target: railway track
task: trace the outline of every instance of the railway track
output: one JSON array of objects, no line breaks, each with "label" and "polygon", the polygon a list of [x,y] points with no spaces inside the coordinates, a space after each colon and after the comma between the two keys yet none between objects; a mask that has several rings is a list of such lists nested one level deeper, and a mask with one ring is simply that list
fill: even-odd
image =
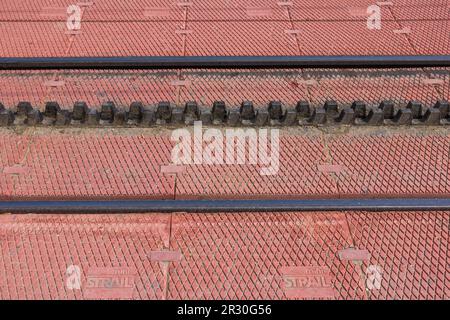
[{"label": "railway track", "polygon": [[[187,125],[199,120],[206,125],[247,126],[328,126],[351,125],[371,126],[388,125],[428,125],[437,126],[450,124],[450,108],[447,100],[436,101],[434,105],[426,105],[416,100],[411,100],[406,104],[401,104],[388,100],[382,100],[375,104],[356,98],[353,102],[344,104],[329,99],[322,105],[313,104],[308,101],[268,101],[264,104],[255,104],[250,100],[243,100],[240,105],[227,105],[223,100],[216,100],[210,105],[204,105],[200,102],[188,101],[183,105],[177,104],[173,101],[155,101],[148,106],[139,101],[130,101],[128,107],[118,106],[112,101],[105,102],[100,106],[89,106],[85,101],[76,101],[70,106],[54,101],[47,102],[43,111],[24,100],[13,106],[6,107],[0,102],[0,126],[40,125],[49,126],[139,126],[147,127],[160,125],[167,126]],[[381,68],[409,68],[450,67],[450,55],[429,56],[425,55],[412,56],[239,56],[222,57],[206,56],[176,57],[96,57],[0,58],[0,70],[7,70],[106,69],[185,69],[191,68],[272,69],[300,68],[321,69],[351,68],[356,69]]]}]

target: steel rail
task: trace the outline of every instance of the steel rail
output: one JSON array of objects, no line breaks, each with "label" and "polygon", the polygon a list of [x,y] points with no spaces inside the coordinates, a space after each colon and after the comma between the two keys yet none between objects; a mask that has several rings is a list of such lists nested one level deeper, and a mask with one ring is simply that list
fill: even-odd
[{"label": "steel rail", "polygon": [[264,68],[269,69],[292,68],[412,68],[435,67],[450,67],[450,55],[402,55],[398,56],[189,56],[185,57],[169,56],[134,56],[112,57],[0,57],[0,69],[7,70],[64,69],[147,69],[210,68]]},{"label": "steel rail", "polygon": [[325,199],[303,200],[103,200],[69,201],[0,201],[0,213],[77,213],[81,214],[98,213],[137,213],[170,212],[212,213],[225,212],[275,212],[298,211],[372,211],[376,212],[389,211],[429,211],[450,210],[450,198],[399,198],[395,199]]}]

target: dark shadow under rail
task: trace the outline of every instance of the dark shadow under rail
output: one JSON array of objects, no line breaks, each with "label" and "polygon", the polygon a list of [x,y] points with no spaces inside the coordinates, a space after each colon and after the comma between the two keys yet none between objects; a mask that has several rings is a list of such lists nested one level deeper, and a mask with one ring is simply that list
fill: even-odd
[{"label": "dark shadow under rail", "polygon": [[203,213],[238,212],[276,212],[299,211],[372,211],[376,212],[391,211],[431,211],[450,210],[450,198],[398,198],[396,199],[326,199],[304,200],[116,200],[62,201],[0,201],[0,213],[73,213],[82,214],[105,213],[137,213],[180,212]]},{"label": "dark shadow under rail", "polygon": [[0,69],[7,70],[62,69],[152,69],[205,68],[264,68],[269,69],[292,68],[413,68],[436,67],[450,67],[450,55],[408,55],[404,56],[188,56],[184,57],[172,56],[138,56],[94,57],[0,57]]}]

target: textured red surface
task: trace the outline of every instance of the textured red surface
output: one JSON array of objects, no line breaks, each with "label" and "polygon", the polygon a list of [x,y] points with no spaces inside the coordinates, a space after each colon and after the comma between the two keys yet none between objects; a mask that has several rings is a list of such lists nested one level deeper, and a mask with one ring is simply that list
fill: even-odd
[{"label": "textured red surface", "polygon": [[378,265],[382,271],[382,279],[379,289],[367,291],[368,299],[450,299],[450,276],[448,271],[449,233],[449,212],[405,212],[403,213],[390,213],[378,215],[366,213],[347,213],[348,224],[351,230],[355,246],[361,248],[366,248],[371,254],[371,260],[363,262],[361,269],[366,270],[369,265]]},{"label": "textured red surface", "polygon": [[64,132],[45,130],[36,132],[29,130],[20,136],[6,132],[0,136],[2,149],[8,151],[0,157],[0,175],[4,186],[1,190],[1,197],[59,198],[149,197],[154,198],[222,198],[319,197],[424,196],[446,196],[450,195],[449,136],[445,131],[429,133],[411,131],[407,133],[381,128],[377,130],[340,134],[330,134],[317,132],[306,134],[287,134],[281,131],[280,144],[279,171],[274,175],[262,175],[260,169],[269,166],[258,163],[252,165],[247,157],[245,164],[215,165],[199,164],[183,165],[183,170],[175,175],[166,172],[161,168],[172,163],[171,153],[175,142],[170,142],[170,131],[144,134],[137,129],[128,131],[100,130],[80,133],[75,130]]},{"label": "textured red surface", "polygon": [[449,20],[450,18],[449,5],[450,3],[447,1],[439,3],[431,3],[430,4],[428,0],[427,3],[422,3],[415,5],[410,5],[392,6],[391,10],[395,17],[399,20]]},{"label": "textured red surface", "polygon": [[[445,196],[450,195],[450,171],[448,153],[450,140],[448,134],[429,135],[417,134],[406,135],[389,133],[389,130],[383,129],[371,134],[354,135],[350,134],[336,135],[325,135],[319,139],[315,138],[289,137],[281,139],[280,152],[280,171],[275,176],[260,176],[255,167],[247,166],[234,167],[228,166],[188,166],[186,172],[177,178],[177,197],[231,197],[235,198],[246,197],[262,197],[275,194],[279,196],[324,196],[337,193],[341,197],[356,196],[382,196],[386,197],[401,196],[422,196],[426,195]],[[339,172],[329,172],[320,169],[322,164],[339,166]]]},{"label": "textured red surface", "polygon": [[178,76],[176,71],[153,71],[149,70],[143,71],[128,70],[110,71],[79,71],[61,72],[57,74],[57,78],[63,81],[62,85],[57,87],[52,88],[50,99],[59,102],[61,107],[72,108],[74,102],[79,100],[84,101],[91,107],[95,108],[107,101],[112,101],[118,106],[128,108],[131,102],[136,101],[140,101],[144,104],[150,104],[162,101],[170,101],[175,102],[177,98],[177,87],[175,84]]},{"label": "textured red surface", "polygon": [[278,20],[289,21],[290,17],[286,8],[282,6],[278,5],[277,1],[267,0],[254,0],[246,1],[234,0],[228,1],[215,0],[211,1],[198,1],[192,2],[192,5],[188,6],[188,20],[191,21],[273,21]]},{"label": "textured red surface", "polygon": [[440,89],[446,84],[448,79],[442,79],[442,84],[432,83],[426,82],[430,79],[437,78],[420,70],[404,70],[400,71],[390,70],[362,70],[358,71],[328,70],[304,70],[304,78],[313,80],[312,85],[308,86],[308,91],[310,100],[313,104],[322,105],[327,100],[334,100],[339,103],[348,104],[352,102],[355,98],[369,103],[376,104],[383,100],[390,100],[400,105],[404,105],[413,100],[421,101],[424,105],[431,106],[438,100],[445,98]]},{"label": "textured red surface", "polygon": [[[297,54],[297,50],[295,36],[286,32],[286,30],[291,30],[291,26],[289,22],[275,22],[271,21],[259,22],[240,21],[214,22],[205,21],[203,22],[189,22],[186,29],[193,32],[187,36],[186,47],[186,56],[206,56],[253,55],[260,56],[269,55],[288,56]],[[251,38],[244,37],[243,34],[253,34]]]},{"label": "textured red surface", "polygon": [[0,21],[20,21],[24,22],[29,21],[29,22],[44,21],[67,21],[67,7],[74,2],[70,0],[23,0],[19,1],[15,0],[3,0],[0,12]]},{"label": "textured red surface", "polygon": [[[13,1],[6,0],[0,13],[1,56],[37,56],[148,55],[282,55],[315,54],[323,55],[360,54],[445,54],[448,50],[448,0],[427,1],[427,6],[420,2],[403,1],[382,5],[382,29],[370,30],[366,27],[367,6],[375,4],[370,0],[326,1],[314,1],[304,0],[295,2],[270,0],[256,0],[244,2],[240,0],[190,1],[143,0],[95,1],[82,7],[81,30],[75,34],[68,34],[65,21],[67,17],[66,9],[69,4],[66,0]],[[412,27],[409,32],[402,27]]]},{"label": "textured red surface", "polygon": [[[87,272],[93,268],[108,271],[111,267],[135,271],[132,299],[234,299],[283,299],[287,295],[281,272],[287,267],[319,267],[329,269],[334,297],[338,299],[376,299],[383,298],[418,299],[449,299],[449,281],[447,267],[449,213],[404,212],[390,213],[292,213],[279,214],[240,213],[205,214],[141,215],[54,215],[0,216],[0,298],[33,299],[55,298],[66,299],[86,298]],[[81,273],[80,289],[69,289],[66,284],[68,277],[66,270],[71,265],[79,266]],[[339,253],[352,248],[370,253],[369,260],[359,261],[340,259]],[[165,262],[156,262],[151,257],[162,252],[172,256],[176,253],[182,258]],[[373,283],[367,270],[370,265],[380,271],[381,278],[378,287]]]},{"label": "textured red surface", "polygon": [[450,70],[442,69],[438,69],[440,70],[428,70],[429,73],[432,78],[438,79],[443,82],[435,87],[445,99],[450,99],[450,86],[448,82],[447,84],[447,80],[450,79]]},{"label": "textured red surface", "polygon": [[371,195],[376,194],[390,197],[395,196],[420,196],[430,194],[450,194],[450,168],[448,159],[449,155],[449,135],[419,135],[404,136],[400,135],[356,136],[349,135],[337,137],[331,136],[327,141],[333,163],[347,166],[344,171],[337,174],[339,190],[344,196],[355,195]]},{"label": "textured red surface", "polygon": [[19,21],[15,22],[0,22],[0,56],[5,57],[31,57],[36,56],[41,57],[50,56],[54,56],[58,57],[67,55],[67,51],[70,41],[70,36],[64,33],[67,31],[65,22],[36,22],[30,23],[28,22]]},{"label": "textured red surface", "polygon": [[384,21],[380,30],[369,30],[365,22],[357,22],[353,21],[347,22],[336,21],[330,22],[305,22],[295,21],[294,28],[300,31],[298,38],[300,48],[302,55],[381,55],[385,54],[396,55],[410,55],[414,54],[404,34],[393,32],[401,29],[398,23],[390,21]]},{"label": "textured red surface", "polygon": [[285,198],[298,197],[325,197],[338,194],[337,186],[332,174],[321,172],[319,166],[328,162],[322,137],[303,137],[287,136],[280,138],[280,149],[279,170],[275,175],[261,175],[261,168],[268,166],[259,164],[255,165],[246,164],[242,165],[187,165],[184,173],[177,176],[176,191],[176,198],[266,198],[281,197]]},{"label": "textured red surface", "polygon": [[[37,216],[9,216],[1,215],[0,220],[1,253],[0,258],[0,299],[79,299],[86,296],[86,274],[91,267],[103,268],[120,267],[133,268],[139,276],[134,281],[133,299],[163,299],[167,267],[151,260],[147,256],[153,251],[169,247],[170,216],[160,215],[143,215],[111,216],[107,215],[81,216],[74,215],[68,216],[49,215]],[[67,278],[66,271],[70,265],[80,266],[82,284],[80,290],[70,290],[66,285]]]},{"label": "textured red surface", "polygon": [[328,213],[310,214],[306,213],[243,214],[200,215],[182,214],[173,217],[171,247],[182,252],[189,252],[182,261],[169,269],[171,283],[167,297],[177,299],[183,298],[192,299],[279,299],[286,298],[281,275],[281,268],[292,266],[320,266],[327,267],[332,271],[334,288],[336,298],[359,299],[364,298],[365,294],[359,267],[347,261],[339,261],[336,254],[338,250],[352,246],[352,241],[344,214]]},{"label": "textured red surface", "polygon": [[[26,135],[20,138],[10,135],[1,136],[4,150],[10,151],[9,156],[1,159],[2,176],[10,187],[1,190],[1,198],[17,197],[22,198],[98,198],[119,197],[174,198],[174,177],[160,172],[161,166],[169,163],[171,146],[167,138],[154,136],[150,137],[136,136],[132,137],[94,134],[95,135],[77,135],[51,134],[42,135]],[[24,169],[18,173],[5,173],[5,169],[15,165]],[[14,187],[11,189],[11,179]]]},{"label": "textured red surface", "polygon": [[428,55],[450,54],[450,41],[448,35],[450,31],[450,20],[440,20],[438,21],[401,21],[400,24],[404,27],[411,27],[411,33],[407,35],[411,42],[411,43],[417,54]]},{"label": "textured red surface", "polygon": [[82,33],[76,36],[73,47],[69,55],[78,56],[177,56],[182,55],[182,48],[181,35],[177,34],[176,30],[180,29],[180,23],[176,22],[168,22],[158,23],[150,22],[146,23],[142,22],[107,23],[89,22],[84,22],[82,29]]},{"label": "textured red surface", "polygon": [[2,135],[0,138],[0,146],[1,150],[3,150],[0,154],[0,159],[3,168],[0,172],[0,185],[1,193],[0,198],[7,198],[11,196],[13,192],[14,188],[14,178],[12,175],[4,174],[3,171],[7,168],[12,168],[18,165],[23,161],[29,141],[30,137],[19,136],[12,134]]},{"label": "textured red surface", "polygon": [[243,100],[250,100],[254,103],[255,107],[266,107],[269,102],[273,100],[278,100],[291,105],[295,105],[297,101],[304,100],[308,100],[308,96],[307,87],[304,83],[300,70],[221,70],[193,71],[183,71],[182,76],[188,85],[181,87],[179,103],[192,100],[196,101],[202,105],[211,106],[215,100],[222,100],[229,106],[239,106]]},{"label": "textured red surface", "polygon": [[[335,21],[358,21],[363,24],[367,21],[368,16],[367,11],[367,6],[374,4],[374,1],[364,5],[349,1],[347,5],[343,5],[343,2],[339,2],[339,6],[334,5],[328,6],[325,4],[321,5],[320,8],[308,6],[303,7],[301,2],[297,3],[294,6],[288,7],[293,21],[328,21],[331,23]],[[381,13],[382,21],[390,21],[395,19],[388,7],[381,7]]]},{"label": "textured red surface", "polygon": [[44,71],[40,72],[32,71],[29,72],[25,71],[12,71],[8,72],[3,72],[0,78],[0,101],[6,106],[12,107],[21,101],[29,101],[34,106],[41,109],[50,98],[51,87],[45,85],[54,78],[54,72],[50,71]]},{"label": "textured red surface", "polygon": [[[170,101],[182,106],[188,101],[196,100],[201,106],[210,107],[215,100],[224,100],[228,107],[236,107],[246,100],[250,100],[258,107],[263,107],[273,100],[278,100],[287,105],[293,106],[300,100],[310,101],[313,106],[322,106],[326,100],[334,100],[341,104],[350,104],[356,100],[362,100],[368,103],[376,104],[385,99],[389,99],[402,106],[411,100],[421,101],[425,106],[432,106],[438,99],[449,99],[449,91],[450,83],[449,70],[443,69],[415,70],[308,70],[294,70],[184,70],[179,72],[175,70],[135,70],[103,71],[83,70],[34,72],[16,71],[2,72],[0,79],[0,100],[6,107],[15,107],[19,101],[30,101],[34,107],[43,109],[46,101],[58,101],[62,108],[71,108],[74,102],[79,100],[86,101],[91,108],[98,108],[103,102],[112,101],[117,105],[127,108],[134,101],[142,101],[145,105],[165,101]],[[440,79],[438,83],[432,79]]]},{"label": "textured red surface", "polygon": [[88,8],[85,12],[83,19],[90,21],[100,22],[117,21],[124,21],[135,22],[139,21],[143,22],[152,21],[183,21],[185,18],[185,8],[180,4],[184,1],[151,0],[144,0],[112,1],[102,0],[100,1],[95,1],[95,5]]},{"label": "textured red surface", "polygon": [[[192,214],[152,215],[30,215],[24,216],[0,215],[0,298],[37,299],[53,298],[78,299],[89,297],[85,282],[93,267],[107,273],[112,267],[135,271],[132,299],[219,298],[278,299],[287,298],[282,276],[286,267],[317,267],[329,270],[335,299],[449,299],[448,249],[450,216],[448,212],[352,213]],[[3,131],[0,137],[0,198],[189,198],[403,196],[450,196],[449,137],[447,132],[392,133],[383,128],[376,132],[357,135],[352,133],[341,134],[289,135],[282,138],[281,168],[278,176],[263,178],[253,166],[189,166],[175,176],[160,171],[170,163],[171,144],[168,136],[93,131],[81,134],[54,131],[43,134],[33,129],[19,134]],[[365,10],[373,0],[303,0],[299,1],[257,0],[172,1],[166,0],[98,0],[83,8],[81,32],[67,33],[65,11],[71,0],[2,0],[0,11],[0,56],[231,55],[449,54],[449,0],[398,0],[382,7],[382,30],[367,30]],[[219,98],[232,107],[249,98],[258,107],[272,100],[281,100],[289,106],[304,98],[319,106],[328,98],[346,104],[356,99],[372,103],[389,98],[402,105],[412,98],[430,106],[437,99],[450,99],[449,69],[432,70],[330,71],[317,70],[265,71],[228,70],[190,71],[92,71],[0,72],[0,101],[9,108],[24,100],[43,110],[46,101],[57,100],[64,108],[84,99],[93,108],[110,99],[122,107],[138,99],[146,104],[167,100],[181,104],[190,99],[206,105]],[[67,269],[72,264],[81,269],[81,290],[67,288]],[[353,248],[370,253],[367,261],[340,260],[341,254]],[[373,287],[368,270],[380,270],[380,287]]]},{"label": "textured red surface", "polygon": [[[81,31],[73,34],[67,33],[65,8],[69,5],[66,0],[11,1],[6,0],[0,13],[0,56],[36,56],[187,55],[291,55],[314,54],[320,55],[363,54],[443,54],[448,51],[448,0],[418,1],[403,1],[382,5],[382,30],[368,30],[366,24],[366,8],[374,2],[369,0],[297,1],[255,0],[243,2],[239,0],[191,1],[143,0],[95,1],[82,7]],[[42,107],[46,100],[59,100],[62,105],[70,105],[77,100],[86,100],[93,108],[110,99],[119,105],[127,105],[136,99],[151,104],[165,99],[182,104],[187,100],[194,99],[208,105],[217,98],[235,105],[248,98],[258,104],[267,103],[269,99],[276,99],[288,104],[295,104],[297,100],[305,99],[317,104],[331,98],[347,104],[358,98],[373,102],[386,98],[402,103],[411,99],[420,100],[428,105],[438,98],[448,98],[448,77],[443,84],[423,85],[419,81],[428,76],[418,69],[413,76],[396,71],[381,73],[362,71],[347,77],[337,72],[313,77],[318,83],[305,85],[306,76],[299,69],[284,75],[271,71],[248,73],[244,71],[238,73],[234,70],[193,72],[182,70],[178,72],[91,72],[19,73],[2,72],[0,90],[2,103],[13,106],[22,100],[28,100],[38,107]],[[173,86],[174,80],[188,80],[187,86]],[[60,86],[48,87],[45,83],[57,79]],[[364,82],[355,86],[361,78]]]}]

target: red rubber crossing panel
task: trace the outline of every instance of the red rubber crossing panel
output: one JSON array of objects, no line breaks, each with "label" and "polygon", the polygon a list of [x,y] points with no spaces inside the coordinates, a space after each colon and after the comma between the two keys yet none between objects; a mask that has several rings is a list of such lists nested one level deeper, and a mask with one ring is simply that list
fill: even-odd
[{"label": "red rubber crossing panel", "polygon": [[222,21],[233,22],[240,21],[244,22],[247,21],[289,21],[289,16],[288,11],[276,6],[260,7],[246,7],[229,9],[225,8],[199,8],[195,6],[189,9],[188,20],[196,22],[203,21],[215,21],[213,22]]},{"label": "red rubber crossing panel", "polygon": [[104,282],[92,282],[94,275],[106,280],[124,280],[120,299],[295,299],[310,298],[310,288],[315,286],[315,298],[356,299],[449,299],[449,281],[447,272],[449,212],[392,212],[376,213],[354,212],[341,213],[327,212],[283,213],[156,214],[132,215],[0,215],[0,299],[69,299],[96,298],[107,299],[111,294]]},{"label": "red rubber crossing panel", "polygon": [[349,21],[317,22],[304,22],[294,21],[294,28],[298,31],[297,36],[300,47],[301,54],[306,55],[413,55],[414,51],[410,46],[405,35],[400,32],[401,28],[396,22],[383,20],[381,30],[368,30],[366,23]]},{"label": "red rubber crossing panel", "polygon": [[450,217],[449,212],[396,212],[379,214],[367,213],[357,213],[353,212],[346,214],[355,245],[360,248],[366,248],[371,254],[370,260],[364,261],[361,266],[363,270],[372,270],[372,272],[364,272],[366,282],[373,289],[367,291],[368,299],[450,299],[450,276],[448,272],[449,232]]},{"label": "red rubber crossing panel", "polygon": [[[366,26],[366,22],[369,16],[367,12],[369,6],[375,4],[373,3],[366,5],[351,5],[336,7],[303,7],[302,4],[296,4],[289,8],[291,14],[292,20],[297,21],[360,21],[357,22]],[[391,21],[395,19],[387,7],[381,7],[381,17],[382,21]]]},{"label": "red rubber crossing panel", "polygon": [[[151,214],[147,215],[26,215],[22,216],[0,215],[0,299],[81,299],[89,298],[102,299],[108,297],[108,286],[99,282],[92,283],[92,268],[96,268],[105,280],[125,280],[124,289],[131,285],[131,296],[126,298],[141,299],[164,299],[167,275],[167,266],[149,258],[152,252],[163,250],[169,246],[170,215]],[[136,275],[124,278],[119,276],[121,272],[130,271]],[[116,277],[107,275],[112,269],[119,273]]]},{"label": "red rubber crossing panel", "polygon": [[72,70],[68,72],[60,72],[57,77],[62,81],[61,85],[53,88],[49,95],[49,99],[60,103],[61,107],[68,108],[72,108],[74,101],[84,101],[92,108],[99,108],[101,104],[107,101],[112,101],[118,106],[120,106],[128,110],[130,104],[134,101],[141,101],[144,105],[156,103],[160,101],[168,101],[175,102],[177,98],[177,92],[178,88],[177,84],[178,76],[177,71],[168,71],[160,70],[156,71],[148,70],[111,70],[93,71]]},{"label": "red rubber crossing panel", "polygon": [[450,100],[450,69],[440,68],[442,69],[437,69],[433,70],[427,69],[428,74],[429,73],[431,78],[436,79],[437,79],[435,86],[438,91],[442,95],[444,99]]},{"label": "red rubber crossing panel", "polygon": [[27,101],[37,108],[43,108],[51,90],[50,83],[54,78],[55,71],[48,70],[50,71],[2,71],[0,78],[0,102],[6,107],[11,108],[16,106],[21,101]]},{"label": "red rubber crossing panel", "polygon": [[1,197],[50,198],[103,198],[107,197],[126,198],[173,198],[175,194],[177,198],[271,198],[275,196],[285,198],[356,196],[366,197],[381,196],[434,196],[441,197],[450,195],[448,151],[450,147],[450,138],[443,128],[422,132],[384,127],[379,129],[354,129],[354,133],[327,135],[314,130],[302,134],[280,131],[280,141],[279,170],[273,175],[263,175],[261,169],[270,166],[257,162],[253,165],[246,154],[244,164],[209,165],[205,164],[183,165],[181,171],[174,175],[163,172],[162,167],[172,164],[171,154],[176,143],[170,141],[170,132],[158,134],[145,133],[145,129],[86,130],[82,135],[72,128],[60,133],[47,129],[28,129],[22,137],[5,132],[2,136],[2,150],[9,150],[7,155],[0,157],[0,169],[5,184],[1,191]]},{"label": "red rubber crossing panel", "polygon": [[426,132],[404,135],[400,132],[397,133],[382,129],[377,132],[365,134],[350,134],[339,136],[327,136],[326,141],[333,163],[346,168],[337,174],[339,192],[344,196],[371,196],[384,197],[409,196],[424,197],[429,195],[447,197],[450,193],[450,164],[449,160],[450,138],[447,131],[431,133]]},{"label": "red rubber crossing panel", "polygon": [[39,57],[56,56],[54,57],[66,56],[66,52],[69,42],[70,35],[66,34],[67,27],[65,22],[35,22],[31,23],[25,22],[0,22],[0,56],[5,57]]},{"label": "red rubber crossing panel", "polygon": [[0,154],[0,199],[8,199],[12,195],[14,187],[14,181],[13,172],[20,172],[20,168],[28,148],[30,137],[6,133],[5,131],[0,136],[0,148],[2,151]]},{"label": "red rubber crossing panel", "polygon": [[2,130],[2,134],[0,136],[0,149],[5,152],[0,153],[0,161],[4,167],[8,167],[21,162],[23,159],[28,148],[30,137],[28,136],[13,134],[6,132]]},{"label": "red rubber crossing panel", "polygon": [[215,70],[189,71],[187,70],[182,72],[182,77],[187,84],[181,88],[180,97],[180,103],[192,100],[196,101],[202,105],[211,106],[214,101],[221,100],[225,102],[229,107],[238,106],[245,100],[250,100],[254,103],[255,107],[265,107],[271,100],[278,100],[288,104],[295,105],[297,101],[304,100],[308,100],[308,95],[305,84],[300,78],[299,70]]},{"label": "red rubber crossing panel", "polygon": [[14,186],[13,176],[6,174],[2,171],[0,174],[0,179],[1,177],[0,183],[0,187],[2,191],[0,196],[0,200],[9,200],[13,192]]},{"label": "red rubber crossing panel", "polygon": [[[286,299],[287,289],[283,277],[283,268],[320,267],[330,270],[334,298],[361,299],[365,294],[359,267],[348,261],[340,261],[337,256],[337,251],[353,246],[344,214],[334,213],[278,213],[252,214],[248,213],[232,214],[174,214],[172,225],[171,250],[182,252],[183,258],[180,262],[174,263],[169,268],[170,284],[168,290],[168,298],[173,299]],[[319,296],[326,293],[319,288]]]},{"label": "red rubber crossing panel", "polygon": [[[394,6],[408,6],[406,5],[413,6],[423,6],[424,4],[423,0],[395,0],[395,2]],[[430,6],[445,6],[449,4],[449,0],[427,0],[427,5]]]},{"label": "red rubber crossing panel", "polygon": [[280,1],[268,0],[250,0],[246,1],[236,0],[212,0],[208,1],[204,0],[193,0],[189,6],[189,8],[214,9],[219,9],[223,8],[228,9],[234,9],[257,8],[269,8],[282,7],[278,4],[283,2]]},{"label": "red rubber crossing panel", "polygon": [[448,85],[448,79],[443,79],[442,85],[430,80],[436,77],[427,74],[420,70],[394,70],[304,70],[304,77],[311,80],[308,89],[310,100],[315,104],[321,105],[328,100],[334,100],[339,103],[346,104],[351,104],[356,98],[370,104],[371,103],[377,105],[383,100],[390,100],[399,105],[405,105],[412,100],[416,100],[421,102],[427,106],[433,106],[437,100],[442,99],[443,95],[438,89],[444,85]]},{"label": "red rubber crossing panel", "polygon": [[67,12],[67,8],[71,5],[76,3],[76,1],[68,0],[20,0],[22,1],[14,0],[3,0],[0,10],[0,21],[66,21],[68,16]]},{"label": "red rubber crossing panel", "polygon": [[183,28],[180,22],[165,21],[163,22],[109,22],[105,23],[89,22],[82,22],[81,29],[81,33],[75,36],[76,39],[70,52],[70,56],[177,56],[182,55],[182,35],[176,32]]},{"label": "red rubber crossing panel", "polygon": [[227,1],[221,0],[214,0],[212,1],[192,1],[191,5],[188,6],[188,20],[191,21],[265,21],[278,20],[289,21],[290,19],[286,6],[278,5],[283,1],[267,0],[252,0],[248,1],[234,0]]},{"label": "red rubber crossing panel", "polygon": [[445,69],[409,70],[304,70],[184,70],[180,72],[173,70],[119,70],[115,71],[101,70],[41,71],[5,71],[0,74],[0,102],[11,109],[21,101],[28,101],[35,107],[43,111],[46,101],[56,101],[64,108],[72,108],[74,101],[86,101],[91,108],[99,108],[103,102],[110,101],[127,109],[131,102],[140,101],[145,104],[152,104],[162,101],[171,101],[183,106],[186,102],[194,100],[206,107],[210,107],[215,100],[224,100],[229,107],[238,106],[244,100],[252,100],[256,107],[266,106],[270,100],[280,100],[286,105],[294,105],[301,100],[310,101],[316,105],[321,105],[327,100],[332,99],[345,105],[361,99],[367,103],[377,104],[384,99],[389,99],[399,104],[403,104],[411,100],[417,100],[428,106],[433,105],[437,99],[449,99],[449,78]]},{"label": "red rubber crossing panel", "polygon": [[185,7],[182,5],[183,1],[155,0],[116,0],[114,1],[102,0],[100,1],[95,1],[94,5],[93,5],[88,8],[83,16],[83,20],[90,21],[108,21],[112,22],[117,21],[127,21],[131,22],[144,21],[185,21]]},{"label": "red rubber crossing panel", "polygon": [[400,23],[404,28],[408,28],[412,29],[408,36],[417,54],[424,55],[444,55],[450,53],[450,40],[448,36],[450,32],[450,20],[440,20],[438,21],[401,21]]},{"label": "red rubber crossing panel", "polygon": [[[170,163],[170,144],[168,138],[163,136],[116,136],[110,133],[103,134],[99,132],[91,134],[37,133],[30,132],[27,136],[28,141],[27,150],[21,161],[13,164],[9,161],[0,164],[4,168],[15,165],[22,169],[6,173],[13,179],[14,189],[11,196],[15,198],[65,198],[69,199],[90,198],[174,198],[174,178],[161,172],[161,167]],[[5,143],[7,150],[15,143],[16,139],[7,139]],[[9,189],[1,190],[2,194]]]},{"label": "red rubber crossing panel", "polygon": [[186,49],[186,56],[224,56],[241,55],[245,56],[252,55],[260,56],[267,55],[271,56],[276,55],[284,56],[297,54],[297,46],[294,34],[289,33],[292,28],[290,22],[283,22],[269,21],[263,22],[257,21],[235,22],[206,22],[189,22],[186,28],[187,32]]},{"label": "red rubber crossing panel", "polygon": [[180,73],[174,70],[138,70],[96,71],[86,70],[56,71],[5,71],[0,74],[0,101],[8,108],[14,107],[21,101],[28,101],[35,107],[43,110],[46,101],[56,101],[64,108],[71,108],[76,100],[86,101],[91,108],[98,108],[103,102],[112,101],[118,106],[127,108],[132,101],[141,101],[145,104],[152,104],[162,101],[170,101],[183,105],[188,101],[195,100],[201,105],[208,107],[216,100],[224,100],[229,107],[240,105],[243,100],[252,100],[256,107],[265,106],[270,100],[279,100],[288,105],[294,105],[300,100],[309,100],[314,104],[320,105],[331,98],[342,104],[351,104],[355,99],[376,104],[385,99],[389,99],[401,105],[411,100],[417,100],[428,106],[434,104],[437,99],[449,99],[449,78],[445,69],[428,69],[425,73],[421,70],[323,70],[295,70],[184,70]]},{"label": "red rubber crossing panel", "polygon": [[[106,2],[102,1],[83,6],[82,27],[75,37],[68,35],[66,25],[67,13],[63,12],[68,4],[63,0],[53,2],[42,1],[18,4],[7,2],[0,16],[0,39],[5,39],[5,44],[0,43],[3,56],[63,56],[70,51],[70,55],[184,55],[184,37],[187,41],[186,55],[223,54],[270,54],[287,55],[296,54],[297,40],[302,54],[414,54],[407,40],[409,36],[418,53],[431,54],[445,53],[447,45],[445,40],[448,18],[448,1],[434,1],[425,7],[419,3],[398,3],[382,6],[382,30],[368,30],[361,10],[374,3],[366,1],[330,2],[304,1],[296,3],[256,0],[250,3],[216,1],[212,3],[192,2],[178,3],[159,0]],[[396,19],[443,19],[447,20],[421,21],[413,24],[402,21],[402,27],[392,20],[391,9]],[[70,39],[76,39],[74,47],[70,49]],[[288,16],[295,21],[293,28]],[[425,38],[428,47],[421,45]],[[189,20],[187,27],[182,22]],[[428,38],[433,39],[430,47]],[[412,27],[411,32],[404,27]]]},{"label": "red rubber crossing panel", "polygon": [[[114,294],[126,299],[231,298],[304,298],[311,294],[308,286],[287,287],[312,273],[320,278],[319,298],[360,299],[449,299],[448,250],[449,212],[349,213],[196,214],[150,215],[32,215],[22,216],[0,215],[0,299],[54,299],[107,298]],[[384,128],[330,136],[326,133],[304,134],[287,131],[281,139],[280,173],[275,176],[261,176],[257,165],[188,166],[175,177],[161,171],[170,162],[171,142],[166,134],[148,135],[141,130],[49,131],[33,128],[21,133],[0,132],[0,199],[25,198],[224,198],[390,196],[450,196],[449,135],[444,129],[396,131]],[[279,5],[279,1],[192,0],[183,4],[162,0],[96,1],[84,9],[81,32],[74,35],[67,34],[65,0],[3,1],[0,10],[0,56],[175,55],[414,54],[445,54],[448,50],[448,0],[428,0],[425,7],[422,0],[396,0],[394,4],[383,6],[382,30],[369,31],[360,12],[375,1],[369,0],[305,0]],[[304,99],[320,106],[327,98],[346,104],[356,99],[372,103],[386,98],[402,104],[411,99],[430,105],[439,98],[450,99],[448,69],[434,70],[398,72],[385,71],[327,71],[285,72],[235,70],[203,72],[141,71],[3,72],[0,78],[0,101],[8,107],[24,100],[43,110],[45,101],[57,100],[63,108],[83,99],[93,108],[110,99],[121,107],[139,99],[145,104],[166,100],[182,103],[193,99],[208,106],[217,98],[234,106],[249,98],[257,106],[278,99],[290,105]],[[98,276],[104,279],[126,279],[128,285],[117,292],[108,292],[101,284],[92,288],[89,283]],[[73,288],[78,269],[80,273],[80,289]],[[391,10],[399,23],[392,21]]]},{"label": "red rubber crossing panel", "polygon": [[[259,163],[251,164],[247,155],[249,152],[248,147],[244,147],[246,151],[246,161],[242,164],[228,164],[218,165],[200,164],[184,165],[185,171],[177,176],[176,187],[176,196],[181,199],[190,198],[200,199],[207,198],[273,198],[274,196],[284,198],[300,198],[336,197],[338,190],[332,173],[323,171],[321,167],[329,164],[322,138],[318,136],[280,136],[279,157],[279,169],[274,175],[261,175],[261,169],[270,166]],[[226,154],[225,139],[223,152]],[[267,133],[269,138],[271,133]]]},{"label": "red rubber crossing panel", "polygon": [[447,5],[433,5],[421,3],[420,5],[410,6],[397,6],[397,5],[390,7],[396,19],[401,20],[450,20],[450,2],[448,2]]},{"label": "red rubber crossing panel", "polygon": [[289,7],[298,8],[309,8],[314,7],[317,11],[325,8],[345,8],[355,6],[362,7],[366,7],[370,5],[374,4],[373,0],[308,0],[286,1],[280,1],[274,0],[277,2],[285,3],[289,4]]}]

